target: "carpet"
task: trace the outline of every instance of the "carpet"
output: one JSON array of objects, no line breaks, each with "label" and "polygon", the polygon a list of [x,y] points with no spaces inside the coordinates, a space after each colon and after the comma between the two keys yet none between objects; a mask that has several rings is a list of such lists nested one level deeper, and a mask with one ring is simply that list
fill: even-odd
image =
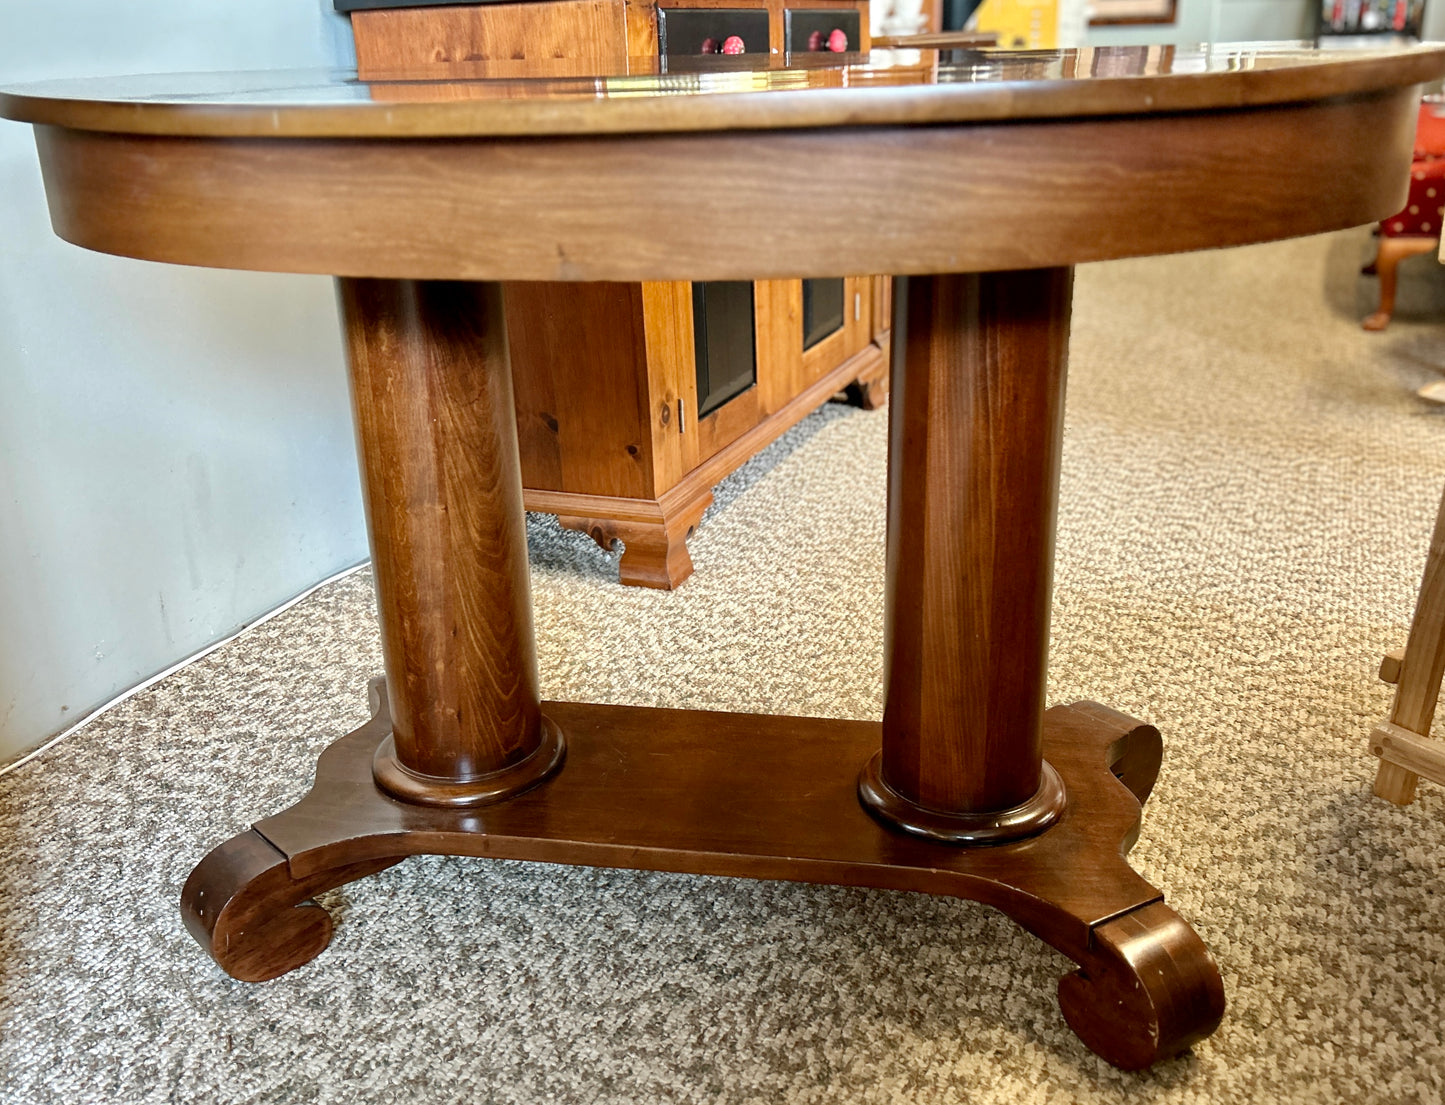
[{"label": "carpet", "polygon": [[[1078,271],[1062,486],[1049,702],[1094,698],[1161,727],[1166,759],[1132,859],[1218,957],[1230,1006],[1220,1030],[1182,1057],[1129,1075],[1089,1054],[1061,1021],[1054,988],[1071,964],[984,906],[914,894],[466,859],[418,858],[324,896],[339,923],[332,946],[304,969],[262,986],[230,981],[183,932],[175,903],[189,868],[214,845],[302,795],[320,748],[366,718],[365,683],[381,666],[369,573],[351,575],[127,701],[0,782],[0,1102],[63,1102],[830,1102],[1440,1103],[1445,1097],[1440,1020],[1445,997],[1445,789],[1426,784],[1407,809],[1373,798],[1366,732],[1388,709],[1390,689],[1374,678],[1381,653],[1403,643],[1445,471],[1445,413],[1412,394],[1445,368],[1441,281],[1432,265],[1402,269],[1401,315],[1383,335],[1359,331],[1373,283],[1357,274],[1368,239],[1359,231],[1246,249],[1086,266]],[[613,702],[870,718],[880,716],[886,415],[828,404],[726,481],[691,545],[698,573],[674,594],[618,587],[614,557],[544,516],[528,520],[544,696]]]}]

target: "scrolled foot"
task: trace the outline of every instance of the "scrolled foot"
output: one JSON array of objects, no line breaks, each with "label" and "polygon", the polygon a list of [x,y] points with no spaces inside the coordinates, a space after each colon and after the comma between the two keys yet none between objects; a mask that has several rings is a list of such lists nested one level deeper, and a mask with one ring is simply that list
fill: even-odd
[{"label": "scrolled foot", "polygon": [[1375,332],[1382,331],[1387,328],[1392,318],[1392,313],[1380,311],[1373,313],[1365,318],[1362,323],[1362,328],[1367,331]]},{"label": "scrolled foot", "polygon": [[1072,709],[1082,712],[1116,730],[1119,735],[1108,747],[1105,756],[1108,768],[1135,796],[1141,805],[1147,801],[1157,780],[1162,763],[1163,747],[1161,735],[1157,728],[1096,702],[1082,701],[1072,704]]},{"label": "scrolled foot", "polygon": [[1134,1071],[1175,1055],[1212,1033],[1219,1026],[1225,1007],[1223,984],[1216,963],[1195,932],[1164,902],[1153,902],[1093,928],[1090,953],[1081,962],[1080,969],[1059,980],[1059,1003],[1066,1021],[1087,1047],[1118,1068]]},{"label": "scrolled foot", "polygon": [[333,924],[329,914],[311,899],[315,894],[393,866],[400,858],[384,858],[324,871],[303,879],[292,879],[286,857],[254,829],[236,836],[213,850],[192,872],[181,894],[182,917],[189,932],[227,973],[241,981],[258,982],[275,978],[307,963],[323,951],[331,939]]}]

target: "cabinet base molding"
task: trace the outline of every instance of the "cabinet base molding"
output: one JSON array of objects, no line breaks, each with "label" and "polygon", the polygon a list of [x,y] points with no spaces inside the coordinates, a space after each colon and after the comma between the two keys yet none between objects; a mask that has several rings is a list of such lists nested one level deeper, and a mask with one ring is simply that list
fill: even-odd
[{"label": "cabinet base molding", "polygon": [[[558,521],[563,527],[588,533],[603,550],[612,550],[621,541],[624,550],[619,562],[619,579],[622,584],[669,590],[675,588],[693,574],[694,568],[686,542],[692,535],[713,498],[710,490],[704,490],[701,494],[678,505],[674,496],[667,505],[662,501],[641,501],[656,508],[656,515],[643,520],[626,517],[625,513],[637,513],[624,506],[615,516],[594,512],[586,516],[557,512]],[[602,497],[570,496],[582,500],[600,499],[601,503],[583,502],[578,505],[584,508],[607,503]]]},{"label": "cabinet base molding", "polygon": [[789,402],[700,463],[656,499],[627,498],[525,487],[524,504],[526,511],[555,514],[562,526],[589,534],[604,550],[612,550],[620,540],[625,548],[618,567],[622,584],[663,589],[675,589],[695,571],[686,545],[712,500],[712,488],[838,392],[847,392],[855,404],[870,411],[887,401],[888,365],[886,349],[871,344],[803,389]]}]

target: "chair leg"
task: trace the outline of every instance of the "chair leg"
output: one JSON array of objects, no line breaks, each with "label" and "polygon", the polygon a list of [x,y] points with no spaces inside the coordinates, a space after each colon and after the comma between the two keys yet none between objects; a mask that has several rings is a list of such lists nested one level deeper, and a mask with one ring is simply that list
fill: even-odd
[{"label": "chair leg", "polygon": [[[1399,669],[1389,723],[1400,730],[1406,744],[1413,744],[1415,736],[1428,739],[1445,673],[1445,497],[1442,497],[1426,560],[1420,590],[1404,654]],[[1371,746],[1381,757],[1374,793],[1401,806],[1413,800],[1419,773],[1435,782],[1445,783],[1445,771],[1440,770],[1435,751],[1425,758],[1393,751],[1391,742],[1379,739],[1385,726],[1371,734]]]},{"label": "chair leg", "polygon": [[1400,262],[1407,257],[1436,250],[1439,244],[1437,239],[1412,237],[1394,238],[1381,236],[1373,267],[1378,272],[1380,286],[1380,300],[1378,310],[1366,318],[1362,324],[1366,331],[1381,331],[1387,327],[1393,315],[1397,286],[1397,269]]},{"label": "chair leg", "polygon": [[1373,790],[1375,795],[1398,805],[1408,805],[1415,800],[1418,775],[1403,767],[1385,760],[1380,761]]}]

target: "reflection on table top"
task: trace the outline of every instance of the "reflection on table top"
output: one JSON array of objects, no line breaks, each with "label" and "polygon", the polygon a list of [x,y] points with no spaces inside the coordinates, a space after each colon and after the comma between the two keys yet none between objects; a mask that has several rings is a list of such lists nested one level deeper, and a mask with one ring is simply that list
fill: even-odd
[{"label": "reflection on table top", "polygon": [[1110,47],[1043,51],[977,49],[879,50],[868,54],[633,59],[623,72],[598,73],[586,63],[488,62],[438,64],[420,80],[415,72],[372,77],[364,83],[346,71],[233,72],[102,78],[45,82],[0,91],[0,115],[18,120],[87,130],[200,136],[335,137],[459,136],[760,129],[954,122],[1163,113],[1251,106],[1357,94],[1437,79],[1445,69],[1445,48],[1427,45],[1390,50],[1318,50],[1296,44]]}]

